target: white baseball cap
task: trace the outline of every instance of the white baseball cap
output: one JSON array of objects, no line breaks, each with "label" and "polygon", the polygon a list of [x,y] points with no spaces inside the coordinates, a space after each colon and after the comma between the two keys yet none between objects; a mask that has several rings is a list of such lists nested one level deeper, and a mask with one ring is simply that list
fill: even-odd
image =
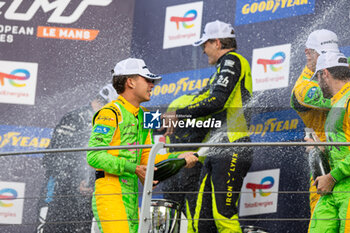
[{"label": "white baseball cap", "polygon": [[349,65],[347,61],[347,58],[342,53],[338,52],[327,52],[320,55],[317,60],[316,66],[316,70],[312,78],[313,79],[317,78],[316,77],[317,72],[319,72],[319,71],[327,68],[336,67],[340,66],[349,67]]},{"label": "white baseball cap", "polygon": [[113,71],[113,76],[126,75],[139,75],[145,78],[152,80],[154,80],[154,84],[156,85],[161,81],[162,77],[158,75],[152,74],[147,67],[145,63],[142,59],[132,58],[128,58],[117,63]]},{"label": "white baseball cap", "polygon": [[217,21],[210,22],[205,25],[204,33],[203,34],[201,38],[197,41],[193,43],[193,46],[199,46],[206,42],[206,41],[210,39],[223,38],[235,38],[235,34],[232,32],[234,31],[233,27],[229,24],[216,20]]},{"label": "white baseball cap", "polygon": [[329,30],[323,29],[314,31],[309,35],[305,44],[306,48],[312,49],[316,50],[318,54],[321,54],[327,52],[339,52],[338,43],[338,39],[337,35],[333,32]]},{"label": "white baseball cap", "polygon": [[112,101],[117,99],[118,97],[118,95],[115,89],[112,85],[113,84],[108,84],[102,88],[99,92],[99,95],[108,103]]}]

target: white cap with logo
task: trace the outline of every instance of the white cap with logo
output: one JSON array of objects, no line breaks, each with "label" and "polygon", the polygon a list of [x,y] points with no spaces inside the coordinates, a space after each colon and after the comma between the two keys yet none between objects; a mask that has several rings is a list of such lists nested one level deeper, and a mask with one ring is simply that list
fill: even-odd
[{"label": "white cap with logo", "polygon": [[154,80],[154,84],[156,85],[161,81],[162,77],[158,75],[152,74],[147,67],[145,63],[142,59],[132,58],[128,58],[117,63],[114,69],[113,70],[113,76],[126,75],[139,75],[145,78],[152,80]]},{"label": "white cap with logo", "polygon": [[317,60],[316,69],[312,79],[315,79],[316,77],[317,72],[318,72],[321,70],[333,67],[343,66],[345,67],[349,67],[349,65],[347,61],[347,58],[342,53],[338,52],[327,52],[320,55]]},{"label": "white cap with logo", "polygon": [[108,84],[102,88],[99,92],[99,95],[108,103],[112,101],[117,99],[118,97],[118,95],[115,89],[112,85],[113,84]]},{"label": "white cap with logo", "polygon": [[210,39],[223,38],[235,38],[234,30],[231,24],[225,23],[218,20],[215,21],[211,22],[210,22],[205,25],[204,33],[203,34],[201,38],[197,41],[193,43],[193,46],[199,46],[206,42],[206,41]]},{"label": "white cap with logo", "polygon": [[317,50],[315,51],[319,54],[321,54],[327,52],[339,52],[338,43],[338,39],[337,35],[333,32],[329,30],[323,29],[314,31],[309,35],[305,44],[306,48]]}]

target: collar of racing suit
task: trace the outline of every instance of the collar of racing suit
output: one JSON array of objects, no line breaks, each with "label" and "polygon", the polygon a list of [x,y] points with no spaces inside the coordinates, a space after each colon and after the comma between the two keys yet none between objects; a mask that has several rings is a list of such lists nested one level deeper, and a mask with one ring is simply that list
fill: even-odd
[{"label": "collar of racing suit", "polygon": [[138,115],[139,111],[139,106],[138,108],[133,105],[126,100],[125,98],[120,95],[119,95],[116,101],[117,102],[121,104],[125,109],[131,113],[136,117]]},{"label": "collar of racing suit", "polygon": [[314,72],[310,70],[307,66],[305,66],[303,72],[304,70],[304,73],[308,76],[305,78],[311,79],[314,74]]},{"label": "collar of racing suit", "polygon": [[344,94],[348,92],[350,88],[350,82],[348,82],[341,88],[342,89],[338,91],[331,99],[331,104],[332,106],[340,99],[344,96]]},{"label": "collar of racing suit", "polygon": [[218,68],[219,67],[222,60],[224,56],[226,56],[228,53],[235,52],[235,49],[233,49],[229,51],[221,56],[216,63],[216,68]]}]

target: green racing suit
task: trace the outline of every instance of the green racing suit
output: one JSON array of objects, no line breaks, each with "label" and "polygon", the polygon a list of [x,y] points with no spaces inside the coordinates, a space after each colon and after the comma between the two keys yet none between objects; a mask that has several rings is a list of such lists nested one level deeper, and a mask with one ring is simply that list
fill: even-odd
[{"label": "green racing suit", "polygon": [[[135,172],[137,165],[147,165],[150,148],[145,149],[129,149],[113,150],[91,151],[87,152],[87,161],[89,165],[96,169],[95,191],[92,200],[92,206],[93,212],[101,233],[132,232],[137,232],[138,228],[138,178]],[[131,104],[120,95],[117,100],[113,101],[105,106],[95,114],[93,121],[94,124],[89,142],[90,147],[130,145],[149,144],[153,144],[152,130],[143,128],[144,116],[144,111],[143,107],[137,108]],[[178,157],[178,153],[157,155],[156,159],[156,163],[165,159]]]},{"label": "green racing suit", "polygon": [[[327,146],[326,150],[328,155],[331,168],[331,172],[330,173],[336,181],[331,194],[321,196],[315,208],[312,218],[309,232],[314,233],[324,232],[327,233],[338,233],[350,232],[350,221],[346,221],[350,216],[350,207],[349,209],[350,195],[349,191],[350,189],[350,148],[347,146],[336,146]],[[327,142],[350,142],[350,111],[349,107],[350,99],[350,82],[347,82],[337,94],[332,97],[332,107],[328,115],[325,125],[325,127]]]}]

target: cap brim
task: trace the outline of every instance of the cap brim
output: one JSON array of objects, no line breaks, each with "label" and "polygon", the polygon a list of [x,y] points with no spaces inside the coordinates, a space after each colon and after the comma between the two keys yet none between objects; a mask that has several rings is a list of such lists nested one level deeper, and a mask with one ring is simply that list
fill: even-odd
[{"label": "cap brim", "polygon": [[155,86],[156,85],[159,84],[162,79],[162,77],[158,75],[152,74],[138,74],[141,76],[147,79],[154,81]]},{"label": "cap brim", "polygon": [[310,79],[310,81],[318,81],[317,78],[317,73],[323,69],[318,69],[320,70],[315,71],[313,75]]},{"label": "cap brim", "polygon": [[201,38],[197,41],[196,41],[191,45],[195,46],[199,46],[205,43],[209,38],[205,36],[201,36],[203,37]]}]

